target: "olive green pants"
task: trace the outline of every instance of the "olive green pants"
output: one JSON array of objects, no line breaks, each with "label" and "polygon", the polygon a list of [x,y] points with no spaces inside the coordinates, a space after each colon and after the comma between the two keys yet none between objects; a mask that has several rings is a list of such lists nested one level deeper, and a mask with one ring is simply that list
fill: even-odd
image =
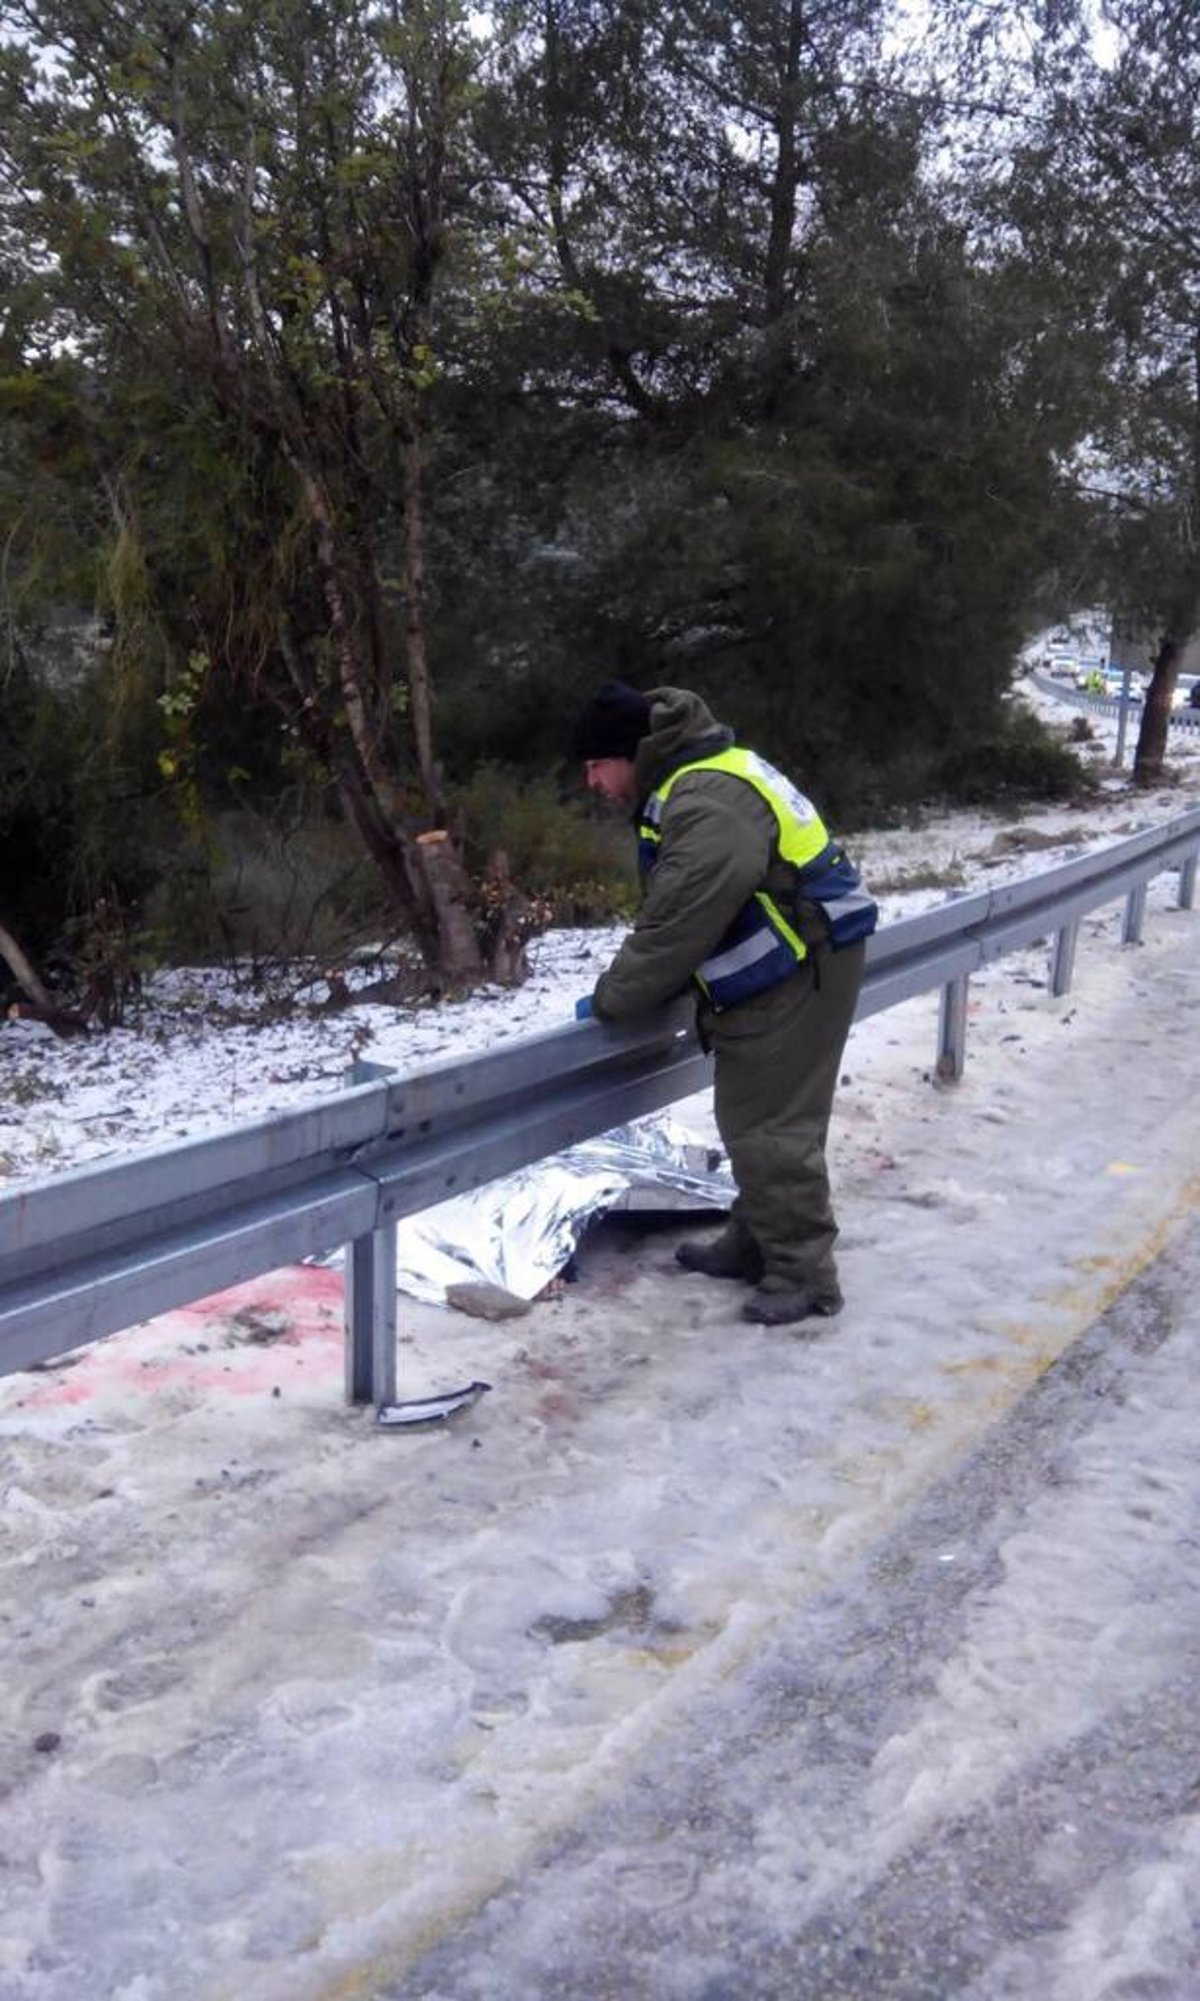
[{"label": "olive green pants", "polygon": [[826,1143],[834,1092],[864,970],[864,943],[835,952],[822,948],[780,986],[717,1015],[706,1012],[702,1026],[715,1056],[714,1105],[716,1120],[739,1192],[733,1208],[733,1226],[750,1234],[763,1253],[767,1286],[829,1292],[838,1286],[834,1247],[838,1232],[831,1201],[826,1158]]}]

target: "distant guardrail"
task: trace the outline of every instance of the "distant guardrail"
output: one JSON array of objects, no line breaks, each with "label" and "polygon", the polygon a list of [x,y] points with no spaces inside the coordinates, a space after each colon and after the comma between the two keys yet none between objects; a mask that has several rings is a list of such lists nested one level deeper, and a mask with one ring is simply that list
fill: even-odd
[{"label": "distant guardrail", "polygon": [[[346,1396],[353,1402],[393,1403],[396,1380],[395,1226],[404,1217],[704,1088],[711,1068],[697,1041],[691,1004],[683,1000],[644,1023],[623,1027],[575,1021],[487,1053],[354,1085],[319,1102],[202,1138],[75,1170],[0,1196],[0,1374],[29,1366],[225,1287],[345,1244],[346,1258]],[[968,987],[971,975],[1012,951],[1051,937],[1050,990],[1058,996],[1070,985],[1080,921],[1087,913],[1123,898],[1122,942],[1141,940],[1148,883],[1163,870],[1179,868],[1179,906],[1193,909],[1200,847],[1200,809],[1107,848],[1012,883],[957,897],[922,915],[886,925],[870,941],[857,1018],[863,1019],[924,992],[941,990],[936,1067],[943,1080],[960,1077],[965,1059]]]},{"label": "distant guardrail", "polygon": [[[1132,696],[1125,705],[1119,696],[1099,695],[1041,671],[1035,671],[1031,677],[1040,691],[1062,702],[1067,706],[1119,719],[1123,705],[1130,716],[1140,715],[1144,704],[1141,696]],[[1168,728],[1183,731],[1200,731],[1200,710],[1188,707],[1169,711]]]}]

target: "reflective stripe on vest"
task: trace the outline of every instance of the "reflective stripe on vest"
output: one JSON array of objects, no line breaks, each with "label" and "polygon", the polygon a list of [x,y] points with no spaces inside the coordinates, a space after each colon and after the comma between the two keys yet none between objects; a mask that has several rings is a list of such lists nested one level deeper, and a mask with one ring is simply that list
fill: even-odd
[{"label": "reflective stripe on vest", "polygon": [[[751,750],[735,747],[678,767],[648,798],[639,827],[639,860],[644,873],[649,873],[657,857],[663,811],[676,782],[693,771],[721,771],[747,782],[767,802],[775,816],[779,854],[796,869],[797,896],[821,904],[831,912],[838,900],[860,898],[857,875],[831,839],[815,807],[791,782]],[[713,953],[695,972],[696,980],[715,1010],[731,1006],[790,977],[807,955],[806,943],[766,891],[757,891],[738,914]]]}]

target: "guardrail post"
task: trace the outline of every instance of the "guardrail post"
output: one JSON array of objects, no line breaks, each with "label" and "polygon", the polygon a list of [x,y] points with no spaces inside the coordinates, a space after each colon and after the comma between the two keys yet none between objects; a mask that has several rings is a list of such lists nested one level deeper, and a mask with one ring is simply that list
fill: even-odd
[{"label": "guardrail post", "polygon": [[964,1068],[969,980],[968,975],[960,975],[942,987],[939,1017],[939,1039],[936,1075],[940,1081],[953,1082],[960,1080]]},{"label": "guardrail post", "polygon": [[396,1281],[396,1225],[388,1224],[348,1245],[345,1270],[345,1391],[347,1402],[389,1404],[396,1401],[397,1288]]},{"label": "guardrail post", "polygon": [[[345,1342],[345,1396],[349,1403],[391,1404],[396,1400],[398,1314],[396,1276],[397,1228],[393,1221],[345,1246],[344,1320]],[[356,1055],[346,1077],[352,1087],[391,1076],[391,1069]]]},{"label": "guardrail post", "polygon": [[1195,907],[1195,901],[1198,863],[1200,855],[1193,854],[1181,865],[1179,882],[1178,903],[1180,908],[1191,909]]},{"label": "guardrail post", "polygon": [[1122,936],[1122,943],[1126,945],[1139,944],[1143,941],[1144,920],[1148,886],[1143,882],[1130,890],[1126,902]]},{"label": "guardrail post", "polygon": [[1068,992],[1072,981],[1079,930],[1079,920],[1075,919],[1060,929],[1056,935],[1050,970],[1050,989],[1053,997],[1060,997]]}]

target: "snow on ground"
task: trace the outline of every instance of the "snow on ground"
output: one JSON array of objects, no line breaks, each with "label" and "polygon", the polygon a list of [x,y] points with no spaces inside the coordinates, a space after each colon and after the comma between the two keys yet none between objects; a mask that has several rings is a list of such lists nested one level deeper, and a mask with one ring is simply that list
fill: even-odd
[{"label": "snow on ground", "polygon": [[[4,1577],[0,1877],[0,2001],[310,2001],[379,1996],[629,1773],[707,1691],[732,1685],[784,1617],[827,1586],[1007,1408],[1195,1215],[1200,913],[1177,910],[1172,876],[1153,885],[1143,947],[1121,950],[1117,909],[1084,922],[1072,994],[1049,997],[1044,951],[1020,953],[973,983],[965,1079],[935,1089],[936,996],[921,997],[854,1029],[832,1138],[848,1310],[813,1339],[746,1326],[737,1289],[680,1272],[672,1259],[683,1225],[614,1218],[584,1241],[577,1284],[500,1327],[402,1301],[401,1395],[482,1377],[493,1392],[439,1433],[388,1433],[341,1401],[340,1276],[324,1269],[281,1272],[0,1384],[0,1569]],[[612,937],[579,933],[542,940],[530,984],[440,1011],[379,1010],[215,1031],[152,1008],[142,1029],[64,1045],[11,1025],[0,1032],[5,1184],[335,1090],[352,1052],[408,1066],[562,1021],[611,949]],[[1025,1715],[1039,1747],[1070,1737],[1072,1678],[1087,1685],[1087,1718],[1140,1692],[1147,1650],[1113,1643],[1164,1527],[1133,1470],[1122,1488],[1119,1554],[1059,1571],[1048,1556],[1006,1569],[1003,1619],[977,1621],[966,1700],[950,1684],[881,1749],[858,1865],[880,1867],[908,1824],[977,1797],[1000,1746],[1012,1771]],[[970,814],[854,843],[891,920],[955,890],[1031,870],[1185,809],[1200,798],[1200,761],[1178,756],[1182,782],[1149,796],[1112,788],[1084,809],[1033,810],[1016,825]],[[1195,1449],[1172,1390],[1140,1407],[1139,1464],[1195,1497]],[[1152,1972],[1157,1892],[1178,1884],[1186,1844],[1177,1843],[1138,1891],[1125,1945]],[[1053,1643],[1030,1653],[1011,1634],[1049,1617]],[[526,2000],[501,1963],[478,1991]],[[1097,1990],[1066,1983],[1053,2001],[1090,2001]],[[771,1893],[792,1895],[782,1850]]]}]

